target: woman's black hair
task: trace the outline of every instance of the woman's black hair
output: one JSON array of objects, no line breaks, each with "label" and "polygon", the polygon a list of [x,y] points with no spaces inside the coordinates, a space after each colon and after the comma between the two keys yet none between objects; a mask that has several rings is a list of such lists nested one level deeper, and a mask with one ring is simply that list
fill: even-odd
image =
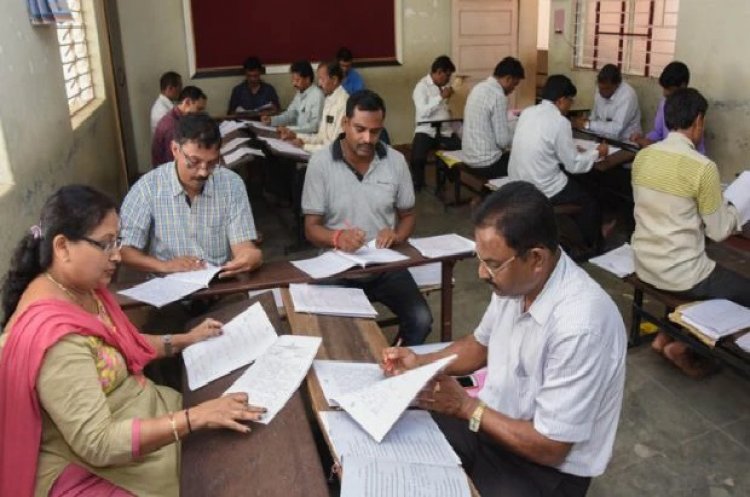
[{"label": "woman's black hair", "polygon": [[38,226],[28,231],[18,244],[11,260],[10,267],[2,285],[2,297],[3,325],[5,325],[16,308],[21,296],[31,281],[52,265],[53,251],[52,243],[55,236],[62,234],[71,241],[80,240],[98,226],[109,212],[118,210],[115,202],[106,195],[91,187],[80,185],[69,185],[61,188],[48,198],[43,207]]}]

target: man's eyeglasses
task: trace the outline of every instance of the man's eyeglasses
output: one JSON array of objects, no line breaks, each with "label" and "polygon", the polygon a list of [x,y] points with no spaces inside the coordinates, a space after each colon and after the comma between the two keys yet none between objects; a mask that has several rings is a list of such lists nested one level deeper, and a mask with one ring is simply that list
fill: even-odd
[{"label": "man's eyeglasses", "polygon": [[87,242],[92,245],[97,247],[104,252],[110,254],[116,250],[121,250],[123,243],[121,236],[107,241],[101,241],[90,238],[83,236],[85,237],[81,237],[82,240]]},{"label": "man's eyeglasses", "polygon": [[182,145],[180,145],[179,149],[185,160],[186,168],[192,170],[201,168],[201,166],[210,172],[218,166],[220,165],[222,159],[220,157],[211,161],[204,161],[196,157],[192,157],[187,155],[183,149]]},{"label": "man's eyeglasses", "polygon": [[491,265],[484,260],[477,254],[477,258],[491,276],[494,279],[498,273],[504,269],[512,262],[516,259],[515,255],[500,264],[495,264]]}]

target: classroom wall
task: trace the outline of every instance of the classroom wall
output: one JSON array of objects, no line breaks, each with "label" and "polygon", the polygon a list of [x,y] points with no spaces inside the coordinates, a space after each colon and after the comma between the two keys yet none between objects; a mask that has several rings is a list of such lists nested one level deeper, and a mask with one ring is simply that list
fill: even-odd
[{"label": "classroom wall", "polygon": [[[106,93],[88,117],[81,116],[82,123],[75,129],[71,126],[55,29],[51,27],[31,27],[24,1],[3,2],[3,27],[0,31],[0,84],[3,94],[0,110],[0,225],[3,229],[0,239],[0,275],[6,274],[12,252],[17,242],[30,226],[37,223],[41,206],[48,195],[60,186],[76,182],[90,184],[115,196],[120,193],[122,163],[120,159],[115,111],[110,97],[113,93],[112,78],[107,73],[101,82]],[[103,44],[100,48],[94,41],[92,53],[101,52],[104,59],[104,68],[109,66],[100,0],[96,0],[97,19]]]},{"label": "classroom wall", "polygon": [[[750,65],[744,63],[747,48],[750,44],[750,31],[746,28],[750,16],[750,3],[746,0],[680,0],[675,59],[685,62],[691,68],[691,85],[699,89],[710,102],[706,123],[706,143],[708,155],[716,161],[724,181],[730,180],[736,173],[749,168],[750,138],[750,93],[747,83],[750,78]],[[573,57],[572,42],[574,37],[573,0],[551,0],[551,12],[561,9],[565,11],[566,28],[563,34],[556,34],[550,27],[549,60],[549,74],[564,73],[570,76],[579,89],[575,107],[586,108],[592,106],[595,87],[595,73],[590,70],[573,69],[572,64]],[[644,130],[650,130],[661,93],[657,79],[627,76],[626,80],[635,88],[640,100]]]},{"label": "classroom wall", "polygon": [[[139,169],[145,171],[150,169],[150,133],[148,117],[151,105],[158,94],[158,78],[165,70],[175,70],[183,74],[184,84],[196,84],[208,94],[208,111],[213,114],[225,114],[231,88],[242,80],[239,76],[189,79],[182,0],[118,0],[118,5],[130,99],[130,109],[132,113]],[[435,56],[450,52],[451,2],[444,0],[403,0],[403,65],[359,69],[368,87],[382,94],[387,107],[386,125],[394,143],[410,143],[413,132],[414,120],[411,92],[417,81],[427,73]],[[291,101],[293,93],[288,74],[268,74],[264,80],[274,85],[284,105]],[[248,56],[253,51],[248,46]]]}]

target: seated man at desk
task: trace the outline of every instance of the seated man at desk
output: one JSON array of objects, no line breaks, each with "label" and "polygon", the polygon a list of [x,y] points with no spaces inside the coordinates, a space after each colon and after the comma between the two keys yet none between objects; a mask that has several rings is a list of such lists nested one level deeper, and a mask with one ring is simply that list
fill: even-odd
[{"label": "seated man at desk", "polygon": [[472,168],[474,172],[489,179],[507,175],[508,156],[504,152],[511,144],[512,132],[508,122],[508,97],[525,76],[524,68],[518,60],[512,57],[506,57],[497,64],[492,75],[472,88],[467,99],[464,111],[463,144],[466,165]]},{"label": "seated man at desk", "polygon": [[[433,411],[436,421],[462,461],[463,466],[481,495],[525,497],[585,496],[592,478],[604,473],[611,456],[621,408],[625,376],[626,331],[619,310],[608,294],[560,249],[552,204],[535,186],[525,182],[511,182],[490,195],[474,216],[475,236],[480,279],[488,283],[494,294],[477,330],[438,352],[419,356],[407,348],[390,348],[383,350],[383,364],[386,374],[396,374],[453,354],[459,356],[418,397],[419,406]],[[469,396],[452,375],[466,375],[487,366],[485,385],[476,399]]]},{"label": "seated man at desk", "polygon": [[[695,149],[703,134],[704,120],[708,105],[706,100],[695,88],[678,89],[666,99],[664,112],[666,124],[671,133],[665,139],[639,152],[634,162],[632,171],[636,226],[632,239],[636,274],[643,281],[659,289],[675,293],[681,297],[696,300],[722,298],[750,307],[750,280],[718,265],[707,256],[705,250],[705,236],[718,242],[741,229],[738,210],[723,198],[717,165]],[[699,359],[684,342],[673,342],[665,333],[660,333],[651,345],[690,376],[699,377],[709,371],[710,365]]]},{"label": "seated man at desk", "polygon": [[342,70],[343,78],[342,85],[347,92],[350,95],[358,91],[365,89],[364,81],[360,74],[353,67],[353,56],[352,51],[345,47],[341,47],[336,54],[336,59]]},{"label": "seated man at desk", "polygon": [[575,127],[586,130],[621,141],[626,141],[633,135],[641,132],[640,120],[641,116],[637,95],[632,87],[622,79],[622,75],[619,68],[612,64],[606,64],[599,72],[597,78],[597,91],[594,98],[594,106],[589,117],[580,116],[574,120]]},{"label": "seated man at desk", "polygon": [[200,269],[207,263],[222,267],[219,278],[253,270],[261,265],[262,260],[261,251],[252,243],[256,236],[253,217],[247,193],[243,182],[237,174],[226,168],[219,167],[221,138],[218,125],[210,116],[201,113],[187,115],[179,119],[171,145],[175,160],[164,164],[141,177],[133,186],[123,201],[121,212],[122,259],[124,263],[142,271],[168,273]]},{"label": "seated man at desk", "polygon": [[341,68],[336,61],[321,64],[317,68],[318,84],[326,95],[323,107],[322,117],[317,133],[299,133],[286,129],[280,131],[280,138],[290,141],[295,145],[311,152],[328,146],[337,138],[341,131],[342,123],[345,114],[347,99],[349,95],[341,85],[343,74]]},{"label": "seated man at desk", "polygon": [[278,127],[283,126],[288,130],[298,133],[317,133],[319,127],[325,96],[323,92],[314,82],[314,74],[311,64],[307,61],[296,61],[290,67],[292,85],[297,91],[292,101],[285,111],[276,116],[263,116],[261,119],[263,123]]},{"label": "seated man at desk", "polygon": [[152,137],[161,118],[173,109],[175,100],[176,102],[182,90],[182,79],[179,73],[170,71],[163,74],[160,79],[160,94],[154,102],[151,108],[150,115],[150,119],[151,133]]},{"label": "seated man at desk", "polygon": [[[370,241],[375,240],[378,247],[389,247],[407,242],[415,227],[415,197],[410,174],[404,156],[379,140],[385,116],[384,101],[372,91],[364,90],[348,98],[343,126],[344,132],[331,145],[313,154],[309,162],[303,191],[302,204],[306,237],[315,246],[354,252]],[[363,289],[369,298],[384,303],[399,319],[399,335],[405,344],[421,344],[431,330],[432,320],[430,309],[410,273],[406,269],[359,278],[342,280],[342,284]]]},{"label": "seated man at desk", "polygon": [[[664,106],[667,98],[678,89],[688,87],[690,80],[690,72],[688,67],[684,63],[677,61],[673,61],[664,68],[659,78],[659,84],[662,88],[663,92],[663,96],[660,100],[654,120],[653,129],[645,136],[637,132],[629,138],[640,147],[644,148],[654,143],[664,140],[669,135],[669,130],[666,125],[664,115]],[[705,155],[705,145],[703,136],[696,149],[701,153]]]},{"label": "seated man at desk", "polygon": [[257,57],[249,57],[244,63],[245,80],[233,88],[229,102],[227,114],[233,114],[242,112],[257,111],[274,112],[280,109],[279,99],[274,87],[261,79],[261,75],[265,72],[265,68]]},{"label": "seated man at desk", "polygon": [[432,64],[430,72],[419,81],[415,87],[412,96],[415,107],[415,120],[417,124],[411,148],[411,169],[415,188],[418,192],[425,184],[425,168],[428,152],[439,147],[446,150],[455,150],[461,147],[460,139],[454,132],[450,122],[444,122],[436,127],[430,123],[419,124],[419,122],[448,120],[452,117],[447,103],[453,94],[453,89],[449,84],[451,76],[455,71],[455,66],[447,55],[443,55],[436,58]]},{"label": "seated man at desk", "polygon": [[[588,152],[579,151],[573,140],[571,125],[566,116],[578,91],[570,79],[563,75],[551,75],[542,90],[540,103],[523,111],[517,124],[508,169],[509,178],[531,182],[550,199],[552,205],[571,204],[580,205],[580,209],[573,217],[588,249],[585,255],[598,250],[601,239],[601,217],[597,201],[573,178],[565,173],[578,174],[585,173],[591,170],[596,160],[607,156],[608,146],[603,144]],[[561,170],[560,163],[566,171]]]},{"label": "seated man at desk", "polygon": [[204,111],[207,103],[207,97],[200,88],[193,86],[188,86],[183,88],[178,97],[179,101],[177,105],[165,115],[162,118],[157,125],[152,138],[151,157],[153,167],[172,161],[174,157],[172,150],[172,142],[179,119],[185,115]]}]

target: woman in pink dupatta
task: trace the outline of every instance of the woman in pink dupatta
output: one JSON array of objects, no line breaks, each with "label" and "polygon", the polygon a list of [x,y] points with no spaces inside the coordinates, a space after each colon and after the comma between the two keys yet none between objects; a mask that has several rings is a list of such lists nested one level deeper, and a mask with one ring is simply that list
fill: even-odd
[{"label": "woman in pink dupatta", "polygon": [[[138,333],[106,289],[120,260],[119,219],[115,204],[102,193],[85,186],[63,186],[46,202],[40,220],[20,242],[1,290],[6,329],[0,336],[0,461],[0,495],[19,497],[42,496],[117,496],[134,495],[175,496],[179,495],[178,441],[191,432],[208,428],[229,428],[246,434],[250,429],[240,422],[258,419],[262,409],[249,405],[246,394],[232,394],[183,410],[178,392],[154,384],[141,374],[146,363],[166,353],[159,337]],[[174,336],[173,347],[177,350],[220,333],[221,323],[208,319],[188,333]]]}]

